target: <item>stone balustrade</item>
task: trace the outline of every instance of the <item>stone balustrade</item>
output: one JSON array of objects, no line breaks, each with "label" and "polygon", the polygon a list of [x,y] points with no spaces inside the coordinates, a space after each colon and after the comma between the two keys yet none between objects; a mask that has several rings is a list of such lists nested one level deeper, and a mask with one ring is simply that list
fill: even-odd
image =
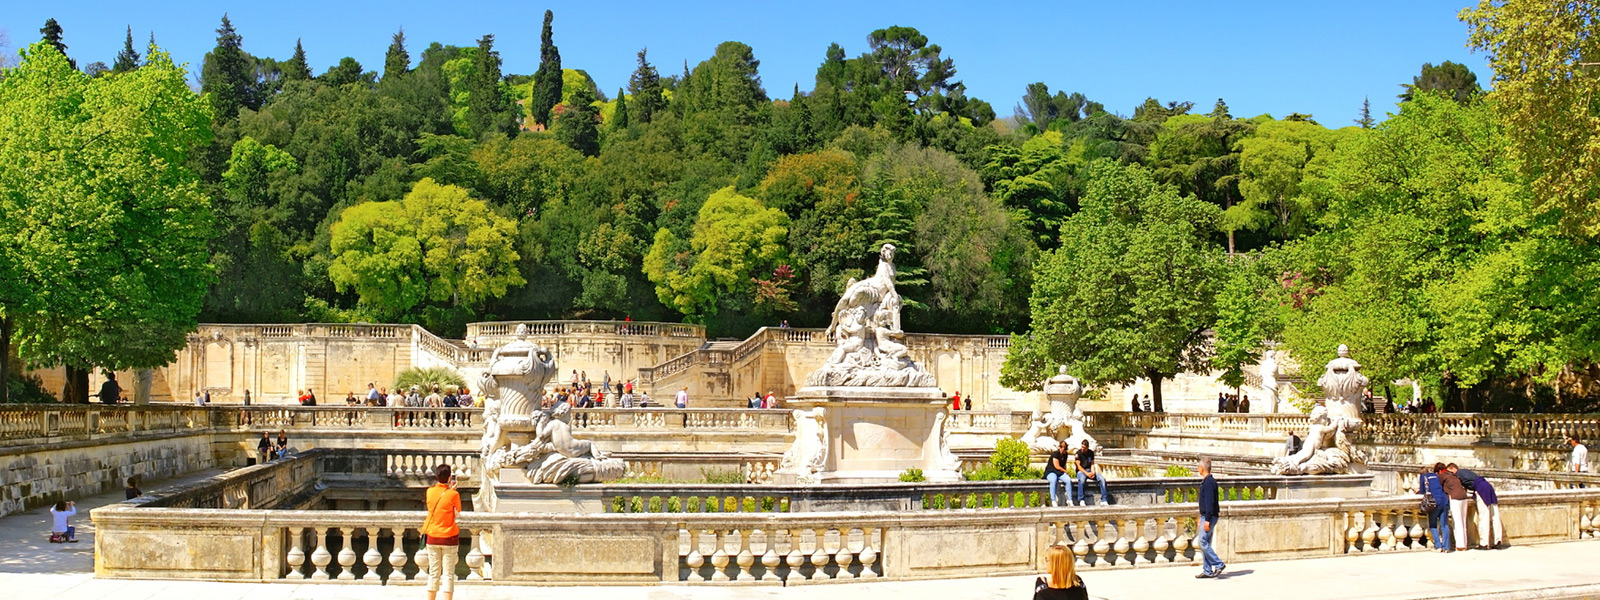
[{"label": "stone balustrade", "polygon": [[[1070,548],[1082,569],[1186,565],[1195,559],[1196,509],[1192,503],[975,511],[573,514],[563,516],[466,512],[460,519],[464,540],[459,574],[467,580],[534,583],[683,583],[702,585],[884,578],[919,579],[1040,572],[1046,546],[1059,543]],[[100,545],[96,572],[101,576],[273,581],[282,579],[379,583],[415,579],[421,566],[415,526],[423,520],[423,512],[395,511],[211,510],[141,507],[126,503],[92,511]],[[1428,547],[1426,516],[1419,513],[1414,497],[1385,498],[1224,501],[1216,546],[1225,561],[1415,551]],[[1600,490],[1509,491],[1501,494],[1501,509],[1509,538],[1516,545],[1600,537]],[[166,552],[148,552],[159,541]]]}]

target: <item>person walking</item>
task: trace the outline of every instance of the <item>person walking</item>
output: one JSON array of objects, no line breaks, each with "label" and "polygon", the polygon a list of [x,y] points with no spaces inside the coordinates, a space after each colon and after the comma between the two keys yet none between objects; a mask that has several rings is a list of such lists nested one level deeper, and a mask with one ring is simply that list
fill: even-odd
[{"label": "person walking", "polygon": [[426,491],[427,516],[421,531],[424,535],[427,555],[429,560],[427,586],[429,600],[436,600],[436,592],[443,591],[444,600],[452,600],[455,580],[455,570],[458,559],[459,533],[457,518],[462,510],[457,481],[448,464],[440,464],[433,470],[437,483]]},{"label": "person walking", "polygon": [[1211,472],[1211,461],[1208,456],[1200,460],[1199,473],[1203,478],[1199,489],[1198,502],[1200,517],[1200,530],[1196,544],[1202,550],[1203,563],[1202,572],[1195,577],[1200,579],[1217,578],[1221,576],[1226,566],[1216,554],[1213,547],[1214,538],[1220,515],[1220,506],[1218,485]]},{"label": "person walking", "polygon": [[952,402],[951,411],[959,411],[961,408],[961,395],[958,389],[952,398]]},{"label": "person walking", "polygon": [[1575,473],[1585,473],[1589,472],[1587,460],[1587,447],[1579,441],[1579,439],[1574,436],[1567,439],[1571,447],[1570,461],[1571,463],[1571,471]]},{"label": "person walking", "polygon": [[686,385],[679,390],[676,395],[676,407],[680,409],[687,408],[689,397]]},{"label": "person walking", "polygon": [[258,464],[264,464],[270,461],[272,452],[273,444],[268,432],[263,431],[257,447],[259,460]]},{"label": "person walking", "polygon": [[1088,486],[1090,482],[1097,483],[1100,492],[1102,504],[1107,505],[1111,504],[1106,484],[1105,478],[1101,475],[1095,462],[1095,452],[1090,448],[1088,440],[1083,440],[1080,447],[1075,456],[1075,463],[1077,471],[1077,498],[1080,505],[1087,506]]},{"label": "person walking", "polygon": [[76,528],[70,525],[70,518],[77,513],[74,501],[59,501],[50,511],[52,518],[52,534],[49,542],[56,543],[79,543],[75,536]]},{"label": "person walking", "polygon": [[1468,496],[1465,488],[1458,477],[1453,473],[1449,471],[1444,463],[1436,463],[1434,469],[1441,482],[1445,494],[1449,500],[1451,527],[1454,534],[1454,550],[1467,550],[1466,511]]},{"label": "person walking", "polygon": [[1292,456],[1298,453],[1303,447],[1303,441],[1297,436],[1295,432],[1291,430],[1288,434],[1288,438],[1286,441],[1286,456]]},{"label": "person walking", "polygon": [[[1448,541],[1452,534],[1450,524],[1450,507],[1442,482],[1437,473],[1428,467],[1424,467],[1419,479],[1419,494],[1432,498],[1432,508],[1428,511],[1429,527],[1429,534],[1435,549],[1441,552],[1454,552]],[[1425,498],[1422,505],[1427,506],[1429,501]]]},{"label": "person walking", "polygon": [[1047,577],[1036,578],[1034,600],[1089,600],[1086,587],[1080,577],[1075,574],[1075,559],[1071,551],[1063,544],[1053,544],[1047,549],[1046,560],[1048,571]]},{"label": "person walking", "polygon": [[1503,527],[1499,512],[1497,495],[1491,483],[1470,469],[1458,467],[1455,463],[1451,463],[1446,467],[1451,473],[1455,474],[1471,495],[1478,524],[1477,550],[1499,549],[1504,546]]}]

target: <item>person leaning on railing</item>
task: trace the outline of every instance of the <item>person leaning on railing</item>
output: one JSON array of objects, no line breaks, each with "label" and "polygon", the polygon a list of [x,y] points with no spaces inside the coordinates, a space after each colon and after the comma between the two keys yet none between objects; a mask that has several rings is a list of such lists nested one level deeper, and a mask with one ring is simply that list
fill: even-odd
[{"label": "person leaning on railing", "polygon": [[428,600],[435,600],[437,591],[443,591],[445,600],[452,600],[455,578],[455,570],[458,559],[459,533],[457,518],[462,509],[457,481],[448,464],[440,464],[433,470],[437,484],[428,489],[426,493],[427,517],[420,531],[425,537],[425,546],[428,558]]}]

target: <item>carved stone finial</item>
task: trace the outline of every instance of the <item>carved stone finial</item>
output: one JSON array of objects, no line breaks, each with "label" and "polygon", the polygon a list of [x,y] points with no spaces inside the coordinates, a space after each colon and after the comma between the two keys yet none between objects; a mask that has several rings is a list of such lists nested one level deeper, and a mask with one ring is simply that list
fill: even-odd
[{"label": "carved stone finial", "polygon": [[1337,349],[1337,355],[1342,358],[1349,358],[1350,352],[1348,346],[1344,344],[1340,344]]}]

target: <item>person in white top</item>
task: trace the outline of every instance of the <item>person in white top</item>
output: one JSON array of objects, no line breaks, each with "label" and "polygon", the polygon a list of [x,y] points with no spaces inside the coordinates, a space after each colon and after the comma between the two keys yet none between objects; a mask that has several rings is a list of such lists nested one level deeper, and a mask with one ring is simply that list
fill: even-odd
[{"label": "person in white top", "polygon": [[1568,440],[1572,447],[1571,456],[1572,471],[1578,473],[1588,473],[1587,452],[1587,448],[1575,437],[1569,437]]},{"label": "person in white top", "polygon": [[76,514],[75,501],[60,501],[50,511],[53,520],[52,535],[50,541],[54,543],[77,543],[78,541],[75,536],[75,528],[69,524],[69,519]]},{"label": "person in white top", "polygon": [[676,405],[678,409],[687,408],[688,398],[687,387],[685,386],[676,394]]}]

